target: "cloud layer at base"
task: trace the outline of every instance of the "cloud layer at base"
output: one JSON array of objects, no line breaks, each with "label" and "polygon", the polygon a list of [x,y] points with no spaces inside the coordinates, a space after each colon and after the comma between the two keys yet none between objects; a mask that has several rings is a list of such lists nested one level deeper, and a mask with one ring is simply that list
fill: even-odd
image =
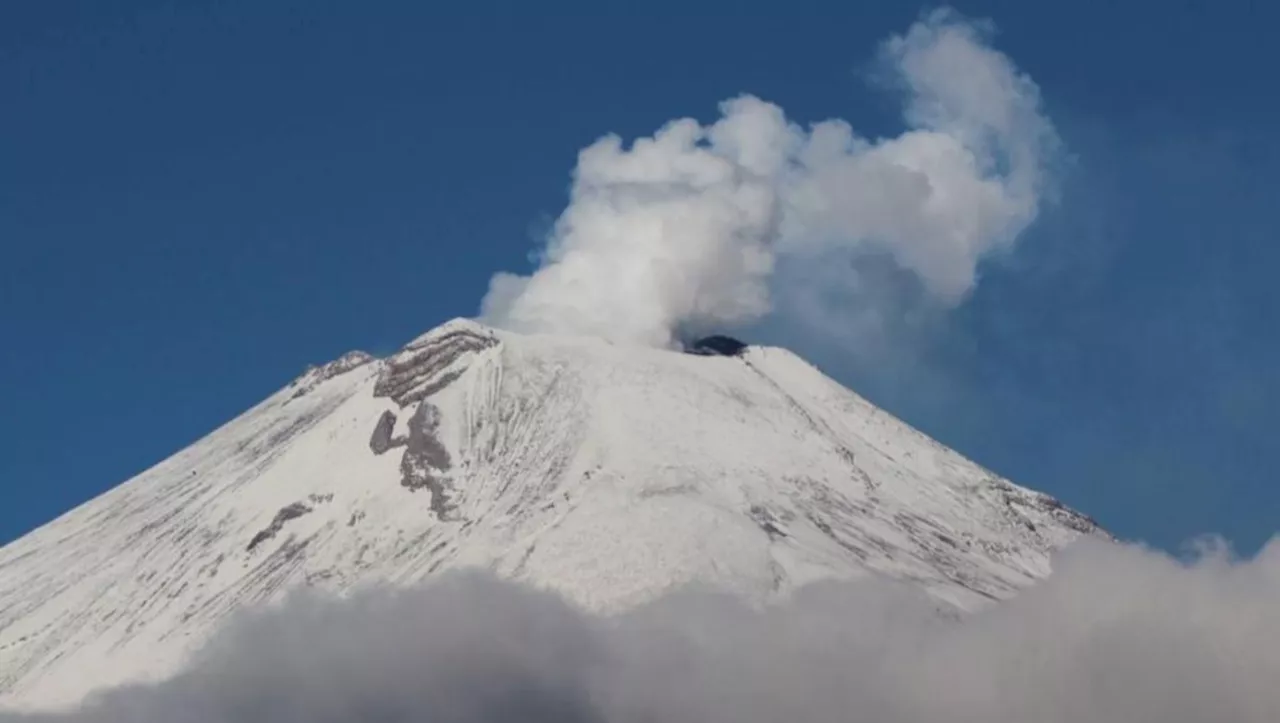
[{"label": "cloud layer at base", "polygon": [[[747,94],[721,103],[718,121],[705,126],[690,118],[677,119],[627,147],[619,136],[609,135],[580,152],[568,204],[548,236],[536,271],[530,276],[495,274],[480,314],[487,322],[519,331],[588,334],[629,342],[669,347],[682,335],[753,323],[775,311],[778,284],[812,289],[806,299],[846,298],[861,285],[851,261],[866,255],[885,255],[917,280],[926,295],[944,305],[957,303],[974,287],[980,260],[1009,246],[1034,219],[1048,190],[1059,139],[1042,111],[1038,87],[988,43],[989,26],[967,21],[951,11],[935,11],[881,45],[878,57],[882,83],[903,95],[905,133],[891,138],[867,139],[842,120],[828,120],[803,128],[789,120],[781,107]],[[811,316],[803,305],[781,311]],[[784,261],[791,269],[783,278],[774,274]]]},{"label": "cloud layer at base", "polygon": [[214,640],[187,672],[166,683],[114,691],[75,712],[52,716],[0,715],[2,723],[294,723],[431,721],[435,723],[577,722],[626,723],[741,723],[843,721],[858,723],[1205,723],[1266,723],[1280,717],[1280,539],[1249,561],[1235,561],[1212,547],[1191,564],[1133,547],[1091,541],[1075,546],[1057,559],[1057,571],[1049,580],[1006,603],[956,620],[910,588],[878,579],[810,586],[786,603],[755,611],[727,597],[689,589],[614,619],[584,614],[554,595],[480,575],[446,574],[421,589],[368,591],[344,601],[297,596],[275,611],[239,621]]}]

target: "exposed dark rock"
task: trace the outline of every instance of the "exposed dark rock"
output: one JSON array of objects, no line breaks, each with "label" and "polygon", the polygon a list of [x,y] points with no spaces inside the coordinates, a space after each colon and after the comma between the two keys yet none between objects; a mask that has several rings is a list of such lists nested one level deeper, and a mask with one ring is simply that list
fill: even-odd
[{"label": "exposed dark rock", "polygon": [[458,370],[444,371],[465,353],[480,351],[499,343],[493,335],[469,328],[458,328],[410,345],[388,359],[374,389],[375,396],[391,398],[402,407],[427,398],[454,380],[462,373]]},{"label": "exposed dark rock", "polygon": [[740,340],[724,335],[712,335],[700,339],[686,347],[685,351],[691,354],[707,356],[741,356],[749,346]]},{"label": "exposed dark rock", "polygon": [[393,444],[392,435],[397,419],[396,415],[389,410],[383,412],[370,438],[369,445],[375,455],[380,455],[397,445]]},{"label": "exposed dark rock", "polygon": [[440,391],[457,379],[462,375],[462,370],[452,370],[448,372],[440,375],[416,389],[410,394],[405,397],[410,402],[428,398]]},{"label": "exposed dark rock", "polygon": [[322,382],[375,360],[375,358],[366,352],[355,350],[346,353],[337,359],[319,366],[310,366],[290,385],[297,388],[290,399],[295,399],[308,393]]},{"label": "exposed dark rock", "polygon": [[275,537],[281,530],[286,522],[304,515],[312,511],[311,507],[301,502],[295,502],[280,509],[267,527],[255,534],[247,546],[247,551],[251,551],[260,544]]},{"label": "exposed dark rock", "polygon": [[422,402],[408,422],[408,436],[404,443],[406,448],[401,463],[402,485],[412,491],[425,488],[432,493],[431,510],[443,521],[451,509],[449,498],[451,483],[446,474],[453,465],[448,451],[436,435],[440,422],[440,413],[438,408],[428,402]]},{"label": "exposed dark rock", "polygon": [[749,515],[764,532],[768,535],[771,540],[775,540],[783,537],[787,537],[787,533],[783,529],[778,526],[777,521],[773,513],[765,507],[758,505],[753,505],[749,511]]}]

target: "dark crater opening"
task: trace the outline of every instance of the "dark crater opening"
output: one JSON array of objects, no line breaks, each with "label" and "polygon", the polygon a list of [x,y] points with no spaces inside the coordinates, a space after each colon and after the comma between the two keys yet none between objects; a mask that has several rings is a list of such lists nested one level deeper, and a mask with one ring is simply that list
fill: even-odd
[{"label": "dark crater opening", "polygon": [[712,335],[704,337],[685,345],[685,352],[690,354],[706,356],[740,356],[747,350],[748,344],[727,335]]}]

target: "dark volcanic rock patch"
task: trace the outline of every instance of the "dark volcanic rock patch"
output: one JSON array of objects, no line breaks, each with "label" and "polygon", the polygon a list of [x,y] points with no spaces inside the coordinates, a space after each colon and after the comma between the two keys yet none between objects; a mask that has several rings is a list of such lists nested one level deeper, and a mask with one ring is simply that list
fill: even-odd
[{"label": "dark volcanic rock patch", "polygon": [[384,411],[379,420],[370,438],[369,445],[375,455],[381,455],[394,447],[403,444],[403,440],[393,440],[392,435],[397,418],[395,414],[390,411]]},{"label": "dark volcanic rock patch", "polygon": [[428,398],[435,394],[446,387],[462,375],[462,370],[453,370],[442,374],[423,385],[416,390],[408,397],[410,401]]},{"label": "dark volcanic rock patch", "polygon": [[311,512],[313,508],[301,502],[295,502],[280,509],[267,527],[255,534],[247,546],[247,551],[252,551],[260,544],[275,537],[283,528],[284,524],[290,520],[298,518]]},{"label": "dark volcanic rock patch", "polygon": [[408,423],[408,438],[404,441],[405,451],[401,463],[402,485],[412,491],[427,488],[432,495],[431,510],[442,520],[446,519],[451,507],[449,497],[451,482],[446,473],[452,468],[452,461],[447,449],[436,435],[440,424],[440,410],[428,402],[422,402]]},{"label": "dark volcanic rock patch", "polygon": [[429,397],[457,378],[461,372],[457,370],[444,371],[465,353],[481,351],[496,345],[499,341],[492,335],[465,328],[441,334],[416,344],[412,344],[388,359],[374,390],[374,396],[389,397],[402,407]]}]

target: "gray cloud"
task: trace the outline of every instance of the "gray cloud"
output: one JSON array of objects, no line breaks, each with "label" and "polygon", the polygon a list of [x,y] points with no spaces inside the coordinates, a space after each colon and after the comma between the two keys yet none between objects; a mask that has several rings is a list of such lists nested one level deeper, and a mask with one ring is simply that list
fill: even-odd
[{"label": "gray cloud", "polygon": [[1013,600],[968,617],[939,613],[934,603],[907,587],[882,580],[821,584],[801,590],[790,602],[758,610],[708,591],[685,590],[617,618],[593,618],[548,593],[474,574],[449,574],[419,589],[367,591],[342,601],[303,596],[232,625],[195,660],[189,670],[169,682],[114,691],[71,713],[46,716],[0,715],[2,723],[107,723],[156,720],[168,723],[412,721],[495,723],[500,721],[703,722],[845,721],[885,723],[1271,723],[1280,717],[1280,543],[1279,539],[1251,560],[1237,561],[1211,545],[1188,563],[1138,548],[1098,542],[1081,543],[1058,558],[1055,576]]}]

